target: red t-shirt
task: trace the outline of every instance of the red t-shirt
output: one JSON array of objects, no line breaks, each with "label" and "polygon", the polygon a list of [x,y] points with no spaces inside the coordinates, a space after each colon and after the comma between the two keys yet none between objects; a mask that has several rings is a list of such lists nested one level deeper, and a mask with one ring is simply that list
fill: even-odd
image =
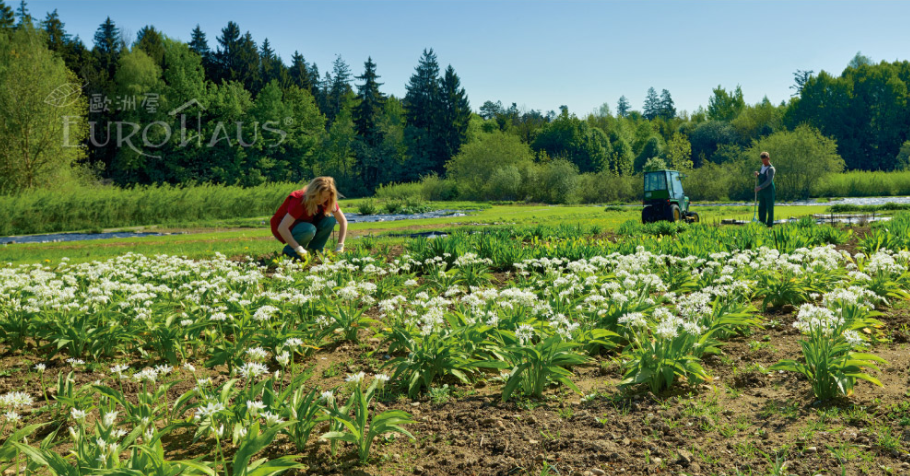
[{"label": "red t-shirt", "polygon": [[[270,221],[272,233],[280,242],[285,243],[285,241],[278,231],[278,227],[285,215],[290,214],[295,220],[291,228],[302,222],[315,223],[317,219],[322,217],[325,213],[324,207],[319,206],[315,215],[310,215],[303,203],[303,199],[306,188],[293,192],[289,195],[278,209]],[[340,209],[336,201],[335,212],[339,211]]]}]

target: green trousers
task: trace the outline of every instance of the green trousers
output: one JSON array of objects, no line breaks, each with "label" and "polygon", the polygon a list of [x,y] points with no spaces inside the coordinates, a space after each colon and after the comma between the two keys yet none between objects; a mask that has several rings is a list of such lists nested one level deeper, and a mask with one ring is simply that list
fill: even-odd
[{"label": "green trousers", "polygon": [[759,191],[757,196],[758,200],[758,215],[760,223],[764,223],[769,227],[773,226],[774,220],[775,187],[773,184],[768,187]]},{"label": "green trousers", "polygon": [[[336,223],[336,219],[332,216],[326,216],[318,220],[315,224],[306,222],[299,223],[291,229],[291,233],[296,241],[302,246],[312,252],[322,252],[324,247],[330,236]],[[289,245],[285,245],[282,253],[293,258],[301,258]]]}]

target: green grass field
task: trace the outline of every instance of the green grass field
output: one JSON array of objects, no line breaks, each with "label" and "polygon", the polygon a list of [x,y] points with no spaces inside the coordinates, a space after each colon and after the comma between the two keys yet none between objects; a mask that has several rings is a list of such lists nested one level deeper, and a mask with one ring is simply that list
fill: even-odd
[{"label": "green grass field", "polygon": [[[131,230],[174,232],[182,233],[165,236],[33,244],[13,244],[0,246],[0,263],[55,263],[66,257],[73,262],[103,260],[130,252],[150,255],[163,254],[201,258],[209,257],[217,252],[230,256],[247,255],[257,257],[280,251],[281,246],[272,236],[268,226],[268,216],[256,218],[217,220],[135,228]],[[490,205],[486,203],[458,202],[434,203],[437,207],[455,209],[484,208],[465,216],[369,223],[354,223],[349,226],[349,239],[346,243],[347,247],[357,246],[359,237],[371,234],[380,237],[389,234],[486,226],[521,226],[575,224],[596,225],[607,231],[614,230],[625,221],[640,219],[640,208],[605,212],[601,206],[511,205]],[[703,223],[714,224],[725,218],[750,220],[753,214],[750,207],[697,207]],[[777,207],[775,216],[780,219],[826,212],[826,206]],[[343,209],[356,212],[356,200],[342,202]],[[401,242],[408,238],[381,238],[384,243]]]}]

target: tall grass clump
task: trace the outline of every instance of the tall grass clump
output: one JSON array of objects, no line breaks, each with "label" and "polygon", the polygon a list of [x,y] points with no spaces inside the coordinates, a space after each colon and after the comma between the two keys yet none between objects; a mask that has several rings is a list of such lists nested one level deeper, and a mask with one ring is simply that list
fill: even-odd
[{"label": "tall grass clump", "polygon": [[854,171],[840,174],[829,174],[819,181],[813,191],[812,195],[818,197],[864,197],[910,195],[910,171]]},{"label": "tall grass clump", "polygon": [[872,212],[895,211],[906,211],[910,210],[910,204],[904,203],[893,203],[889,202],[878,205],[864,205],[842,204],[836,204],[828,207],[827,211],[833,213],[865,212],[868,213]]},{"label": "tall grass clump", "polygon": [[288,194],[301,186],[295,183],[271,183],[249,188],[210,184],[190,186],[150,185],[123,189],[111,186],[97,187],[76,187],[64,190],[38,189],[15,196],[0,196],[0,235],[10,235],[58,232],[185,222],[201,220],[258,217],[272,214]]}]

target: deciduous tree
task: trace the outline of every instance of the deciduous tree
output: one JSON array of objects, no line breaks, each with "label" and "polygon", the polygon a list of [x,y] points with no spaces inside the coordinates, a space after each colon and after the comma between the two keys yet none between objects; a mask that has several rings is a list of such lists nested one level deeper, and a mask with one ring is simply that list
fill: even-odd
[{"label": "deciduous tree", "polygon": [[772,163],[776,169],[775,181],[777,196],[781,199],[809,198],[813,185],[829,174],[841,172],[844,168],[844,161],[838,154],[836,141],[823,135],[818,130],[807,125],[801,125],[790,131],[777,132],[754,143],[747,151],[746,157],[756,161],[760,153],[766,151],[770,153]]},{"label": "deciduous tree", "polygon": [[745,106],[741,88],[738,84],[736,88],[732,93],[727,92],[721,85],[713,89],[713,94],[709,99],[709,103],[707,113],[709,119],[723,121],[730,121],[737,117]]},{"label": "deciduous tree", "polygon": [[81,143],[87,137],[87,101],[78,86],[82,83],[46,46],[43,36],[30,25],[26,24],[9,35],[0,34],[0,94],[0,164],[0,193],[13,193],[32,188],[49,185],[71,173],[71,165],[86,155]]}]

